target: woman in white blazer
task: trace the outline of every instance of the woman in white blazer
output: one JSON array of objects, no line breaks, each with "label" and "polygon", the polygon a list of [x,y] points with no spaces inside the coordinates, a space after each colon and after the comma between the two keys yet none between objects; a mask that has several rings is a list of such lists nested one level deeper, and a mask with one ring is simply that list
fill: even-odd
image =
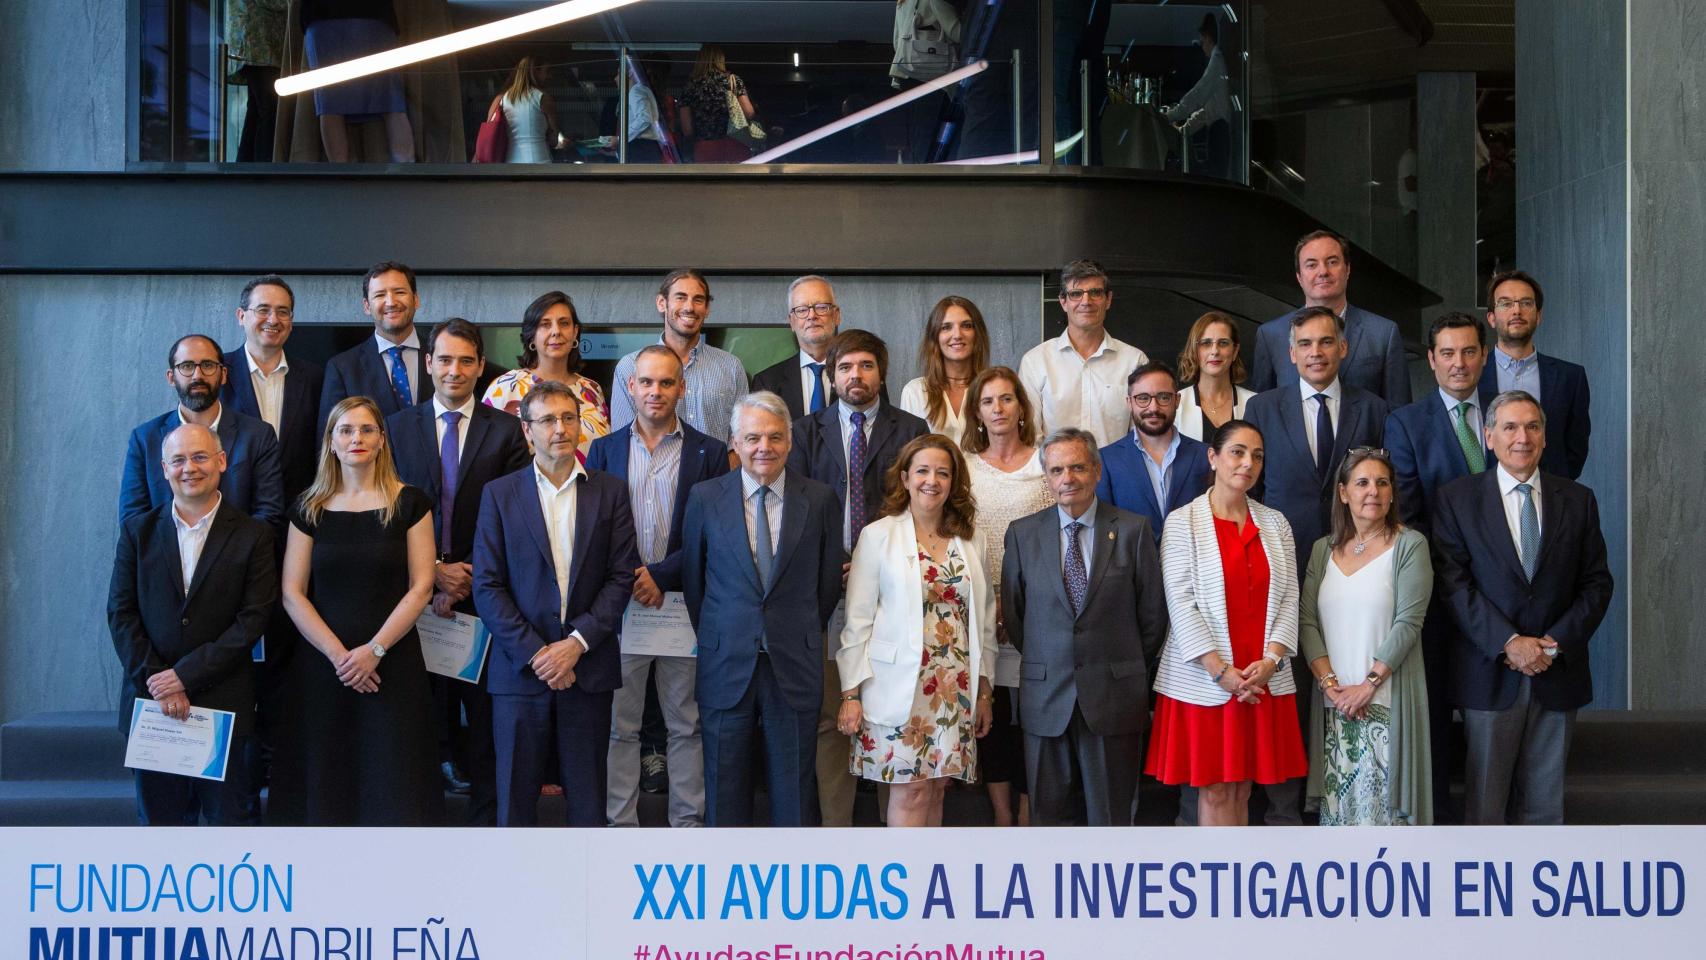
[{"label": "woman in white blazer", "polygon": [[973,525],[974,509],[965,462],[953,443],[939,433],[917,437],[902,448],[887,475],[883,516],[862,529],[846,584],[846,620],[836,658],[843,693],[838,728],[852,737],[851,772],[891,786],[886,819],[889,826],[941,826],[944,793],[948,779],[973,780],[976,772],[976,739],[987,734],[992,721],[995,642],[994,589],[984,571],[982,538]]},{"label": "woman in white blazer", "polygon": [[1215,480],[1207,492],[1172,514],[1164,528],[1160,553],[1171,628],[1157,668],[1155,720],[1145,770],[1164,783],[1198,787],[1200,825],[1246,825],[1251,783],[1276,784],[1308,772],[1295,704],[1296,686],[1286,660],[1297,653],[1299,597],[1292,531],[1283,515],[1246,496],[1260,476],[1264,455],[1262,434],[1246,421],[1228,420],[1218,432],[1209,454]]},{"label": "woman in white blazer", "polygon": [[1241,419],[1248,400],[1255,395],[1253,391],[1236,385],[1246,379],[1237,324],[1232,316],[1216,311],[1210,311],[1200,316],[1194,323],[1178,358],[1178,382],[1191,384],[1179,391],[1175,427],[1186,436],[1210,445],[1220,425],[1232,419]]}]

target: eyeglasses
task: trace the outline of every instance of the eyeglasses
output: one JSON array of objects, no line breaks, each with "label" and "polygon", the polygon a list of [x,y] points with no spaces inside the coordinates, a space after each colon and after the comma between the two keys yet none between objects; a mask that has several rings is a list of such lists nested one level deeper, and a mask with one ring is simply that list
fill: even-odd
[{"label": "eyeglasses", "polygon": [[579,424],[579,415],[571,414],[569,415],[548,415],[523,421],[532,424],[537,425],[548,431],[555,431],[560,425]]},{"label": "eyeglasses", "polygon": [[341,439],[348,439],[358,435],[364,438],[380,435],[383,431],[379,426],[371,424],[357,425],[342,424],[334,428],[334,434]]},{"label": "eyeglasses", "polygon": [[1196,346],[1201,349],[1218,348],[1222,350],[1230,349],[1234,345],[1232,340],[1225,338],[1209,338],[1205,337],[1196,341]]},{"label": "eyeglasses", "polygon": [[1382,459],[1388,459],[1389,455],[1386,449],[1367,446],[1352,447],[1347,451],[1347,455],[1359,457],[1372,457]]},{"label": "eyeglasses", "polygon": [[1524,309],[1528,310],[1536,308],[1537,302],[1535,298],[1523,298],[1519,299],[1505,298],[1499,298],[1494,301],[1495,307],[1500,310],[1507,310],[1514,306],[1519,306]]},{"label": "eyeglasses", "polygon": [[204,376],[211,377],[219,372],[225,366],[221,361],[208,359],[200,361],[183,361],[172,365],[172,369],[181,377],[190,377],[199,371]]},{"label": "eyeglasses", "polygon": [[1130,395],[1129,399],[1139,406],[1148,406],[1152,403],[1159,406],[1170,406],[1177,400],[1178,394],[1174,392],[1159,392],[1154,394],[1142,393]]},{"label": "eyeglasses", "polygon": [[293,309],[289,307],[281,307],[275,308],[265,305],[258,307],[246,308],[249,313],[262,320],[266,320],[274,317],[287,321],[293,317]]},{"label": "eyeglasses", "polygon": [[1069,302],[1079,302],[1088,298],[1091,302],[1100,301],[1106,298],[1109,292],[1107,288],[1084,288],[1080,289],[1064,290],[1060,293],[1061,298]]},{"label": "eyeglasses", "polygon": [[188,464],[192,463],[198,467],[204,467],[210,464],[214,459],[213,455],[205,453],[199,453],[187,456],[179,455],[163,461],[168,468],[175,471],[183,469]]},{"label": "eyeglasses", "polygon": [[808,305],[802,305],[794,306],[789,309],[790,316],[796,319],[804,319],[809,315],[825,316],[829,315],[838,309],[838,305],[826,302],[819,302]]}]

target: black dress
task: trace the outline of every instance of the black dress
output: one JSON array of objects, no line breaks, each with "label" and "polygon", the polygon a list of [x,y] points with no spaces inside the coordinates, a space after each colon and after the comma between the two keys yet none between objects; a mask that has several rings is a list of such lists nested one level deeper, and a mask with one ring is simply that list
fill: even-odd
[{"label": "black dress", "polygon": [[[331,662],[305,640],[291,659],[288,698],[291,705],[288,732],[277,750],[268,818],[271,823],[314,825],[434,825],[443,821],[443,796],[438,773],[429,684],[417,635],[412,628],[380,661],[378,692],[363,695],[342,685]],[[409,589],[407,531],[431,510],[430,499],[418,489],[405,486],[390,524],[381,526],[378,512],[323,511],[317,526],[295,507],[289,521],[313,539],[308,597],[333,633],[350,649],[371,640]]]}]

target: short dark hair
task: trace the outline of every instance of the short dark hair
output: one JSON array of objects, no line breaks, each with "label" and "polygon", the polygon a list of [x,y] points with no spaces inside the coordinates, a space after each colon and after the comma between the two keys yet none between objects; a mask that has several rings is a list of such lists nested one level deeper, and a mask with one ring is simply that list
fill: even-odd
[{"label": "short dark hair", "polygon": [[579,396],[573,389],[566,385],[553,380],[538,380],[521,400],[518,417],[525,422],[531,422],[534,409],[542,401],[551,397],[568,398],[574,405],[578,416],[581,404]]},{"label": "short dark hair", "polygon": [[1234,418],[1226,421],[1218,428],[1209,444],[1210,448],[1217,454],[1222,452],[1231,435],[1240,430],[1248,430],[1254,432],[1259,438],[1263,437],[1262,430],[1250,421],[1238,418]]},{"label": "short dark hair", "polygon": [[1100,279],[1107,283],[1108,275],[1100,263],[1092,259],[1082,258],[1073,261],[1065,265],[1060,272],[1060,288],[1063,294],[1071,280]]},{"label": "short dark hair", "polygon": [[1504,283],[1513,281],[1525,283],[1533,290],[1537,309],[1544,310],[1544,294],[1540,284],[1533,276],[1522,270],[1509,270],[1495,273],[1490,279],[1486,291],[1486,306],[1489,311],[1493,308],[1494,295],[1498,287]]},{"label": "short dark hair", "polygon": [[371,280],[385,273],[394,271],[402,273],[405,277],[411,292],[417,292],[416,275],[412,268],[400,262],[388,260],[383,260],[372,265],[366,272],[362,281],[362,297],[364,301],[368,299]]},{"label": "short dark hair", "polygon": [[1289,322],[1291,329],[1295,331],[1310,320],[1320,317],[1328,318],[1332,320],[1338,333],[1342,335],[1345,329],[1344,319],[1327,306],[1307,306],[1300,309],[1292,315]]},{"label": "short dark hair", "polygon": [[1447,329],[1472,328],[1476,330],[1478,344],[1484,348],[1488,346],[1489,336],[1489,326],[1485,321],[1460,311],[1449,311],[1435,318],[1430,325],[1426,337],[1427,350],[1431,353],[1434,349],[1438,333]]},{"label": "short dark hair", "polygon": [[282,277],[272,274],[257,277],[248,281],[242,289],[240,296],[239,308],[248,309],[251,295],[256,288],[262,286],[276,286],[282,288],[290,299],[290,305],[294,310],[294,292]]},{"label": "short dark hair", "polygon": [[[577,309],[569,295],[561,290],[553,290],[539,296],[524,310],[520,333],[522,351],[517,360],[517,366],[527,370],[534,370],[539,364],[539,354],[533,342],[545,312],[554,306],[561,305],[568,307],[578,332],[582,326]],[[578,373],[581,359],[577,340],[568,359],[569,373]]]},{"label": "short dark hair", "polygon": [[670,272],[665,276],[658,289],[658,296],[667,298],[673,284],[683,279],[693,279],[697,281],[703,286],[707,300],[712,300],[709,284],[703,272],[695,268],[680,268]]},{"label": "short dark hair", "polygon": [[1300,268],[1301,251],[1306,245],[1319,239],[1331,239],[1339,246],[1343,259],[1348,263],[1349,255],[1347,239],[1331,230],[1319,229],[1310,232],[1299,238],[1294,247],[1293,265],[1295,274]]},{"label": "short dark hair", "polygon": [[198,333],[192,333],[183,336],[174,341],[169,350],[168,359],[168,366],[169,370],[176,362],[176,355],[179,348],[186,342],[197,339],[206,341],[213,349],[216,355],[220,357],[223,363],[223,354],[218,343],[210,336]]},{"label": "short dark hair", "polygon": [[863,329],[849,329],[840,332],[832,338],[827,348],[825,361],[832,375],[841,357],[849,353],[862,352],[870,353],[876,358],[880,380],[886,384],[888,364],[888,352],[885,342],[875,334]]},{"label": "short dark hair", "polygon": [[1144,376],[1153,373],[1164,373],[1173,381],[1176,390],[1179,382],[1177,374],[1170,365],[1160,359],[1151,359],[1133,370],[1128,376],[1126,383],[1128,389]]},{"label": "short dark hair", "polygon": [[426,342],[426,351],[429,356],[436,355],[436,341],[442,335],[457,337],[473,344],[476,350],[477,359],[484,360],[485,355],[482,335],[478,326],[463,318],[450,316],[436,325],[429,332]]}]

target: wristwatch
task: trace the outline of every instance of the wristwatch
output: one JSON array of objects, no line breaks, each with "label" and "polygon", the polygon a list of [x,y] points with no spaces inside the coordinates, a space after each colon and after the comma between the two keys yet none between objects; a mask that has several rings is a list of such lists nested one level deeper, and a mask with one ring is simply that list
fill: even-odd
[{"label": "wristwatch", "polygon": [[1378,689],[1384,680],[1383,676],[1372,670],[1365,677],[1366,682],[1370,684],[1371,688]]},{"label": "wristwatch", "polygon": [[369,648],[376,659],[382,659],[386,655],[387,649],[384,645],[375,640],[369,643]]},{"label": "wristwatch", "polygon": [[1283,654],[1280,654],[1270,651],[1264,654],[1264,658],[1273,663],[1276,669],[1283,666],[1285,658]]}]

